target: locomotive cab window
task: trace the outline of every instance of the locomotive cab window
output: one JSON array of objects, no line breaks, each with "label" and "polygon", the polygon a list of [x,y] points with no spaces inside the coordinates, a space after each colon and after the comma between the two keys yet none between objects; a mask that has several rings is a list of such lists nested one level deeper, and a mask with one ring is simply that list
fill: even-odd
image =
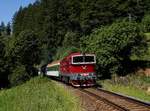
[{"label": "locomotive cab window", "polygon": [[97,63],[95,61],[95,56],[91,56],[93,55],[89,56],[73,56],[72,59],[72,64],[86,64],[91,63],[89,64],[93,63]]},{"label": "locomotive cab window", "polygon": [[95,56],[84,56],[85,60],[85,62],[95,62],[94,57]]},{"label": "locomotive cab window", "polygon": [[83,56],[75,56],[77,57],[73,57],[73,63],[78,63],[83,62]]}]

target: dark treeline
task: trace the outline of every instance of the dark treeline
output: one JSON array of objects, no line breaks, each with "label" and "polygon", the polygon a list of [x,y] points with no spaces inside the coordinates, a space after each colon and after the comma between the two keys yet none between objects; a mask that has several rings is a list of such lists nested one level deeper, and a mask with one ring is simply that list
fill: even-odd
[{"label": "dark treeline", "polygon": [[[34,66],[42,65],[55,59],[59,59],[67,53],[67,52],[72,51],[80,50],[90,52],[94,52],[103,59],[109,60],[102,55],[106,50],[110,55],[114,54],[111,59],[107,63],[103,64],[100,59],[98,60],[99,68],[107,69],[107,68],[111,69],[110,67],[117,63],[120,64],[123,62],[124,56],[120,55],[127,48],[132,49],[127,45],[134,47],[140,44],[145,44],[141,42],[135,42],[138,36],[132,36],[136,38],[131,38],[128,42],[126,38],[129,34],[124,34],[126,35],[121,44],[128,43],[124,47],[117,50],[112,51],[111,52],[109,48],[103,49],[98,48],[97,50],[93,49],[99,45],[93,46],[94,48],[90,50],[90,46],[92,46],[97,41],[92,38],[93,35],[98,36],[92,31],[104,27],[102,31],[107,33],[110,32],[110,35],[100,33],[102,32],[97,30],[97,34],[108,36],[117,40],[114,36],[110,36],[115,32],[119,32],[119,30],[121,34],[124,30],[114,29],[112,28],[115,27],[121,26],[121,28],[125,27],[130,30],[125,30],[130,34],[138,35],[139,29],[135,22],[140,24],[143,20],[144,16],[150,13],[150,0],[126,0],[128,1],[120,0],[39,0],[34,3],[29,5],[29,6],[24,8],[20,7],[20,8],[14,15],[12,22],[12,33],[11,37],[4,37],[2,33],[5,32],[10,36],[9,23],[7,28],[1,28],[6,30],[4,31],[0,31],[1,36],[0,39],[0,67],[0,85],[1,88],[5,83],[9,86],[17,85],[27,80],[31,77],[36,75],[38,73]],[[108,37],[96,38],[100,40],[99,44],[105,43]],[[128,25],[131,25],[131,27],[126,26],[124,23],[115,25],[111,25],[112,23],[126,21]],[[142,38],[138,38],[139,41],[143,41],[144,37]],[[131,49],[126,55],[131,55]],[[99,50],[104,51],[103,53],[99,54]],[[134,40],[134,45],[129,43]],[[137,29],[133,33],[130,31],[135,29]],[[107,31],[107,27],[109,27],[110,31]],[[121,69],[116,69],[116,72]],[[114,47],[112,45],[107,47]],[[119,45],[115,47],[122,47]],[[88,42],[92,41],[93,44]],[[3,27],[2,23],[0,27]],[[126,60],[130,59],[126,57]],[[132,22],[134,24],[129,24]],[[102,39],[105,41],[100,41]],[[121,53],[117,55],[116,53]],[[122,67],[125,65],[123,63]]]},{"label": "dark treeline", "polygon": [[0,27],[0,36],[6,36],[4,35],[9,36],[11,33],[11,25],[9,21],[8,24],[5,26],[4,22],[1,22]]},{"label": "dark treeline", "polygon": [[140,22],[142,19],[145,13],[148,13],[149,4],[150,4],[148,0],[130,0],[126,1],[120,0],[91,0],[93,1],[87,0],[39,0],[41,1],[36,1],[32,6],[31,3],[28,7],[24,8],[20,8],[18,12],[14,15],[13,22],[13,32],[16,37],[20,32],[21,32],[25,30],[31,30],[38,34],[40,36],[41,40],[45,44],[48,49],[50,53],[51,54],[47,54],[51,56],[56,52],[56,48],[61,47],[65,45],[67,46],[69,45],[74,46],[74,45],[79,47],[79,43],[78,45],[79,40],[82,36],[89,35],[93,29],[97,28],[102,25],[108,25],[117,20],[127,19],[127,20]]},{"label": "dark treeline", "polygon": [[32,5],[30,4],[28,7],[24,8],[20,8],[18,12],[14,15],[13,22],[13,34],[17,36],[21,31],[28,30],[32,30],[39,34],[42,38],[44,40],[49,43],[48,44],[50,48],[50,45],[54,46],[61,46],[64,39],[64,35],[68,32],[80,33],[82,35],[80,36],[90,34],[92,29],[96,28],[101,25],[105,25],[110,24],[115,21],[120,19],[124,19],[124,18],[132,20],[141,21],[141,20],[144,15],[148,10],[149,6],[149,1],[147,0],[126,0],[128,1],[120,0],[91,0],[93,1],[87,0],[55,0],[40,0],[42,1],[38,1]]},{"label": "dark treeline", "polygon": [[148,12],[149,5],[149,1],[147,0],[130,0],[126,1],[120,0],[91,0],[93,1],[87,0],[63,0],[59,1],[53,0],[40,0],[42,1],[38,1],[32,5],[31,4],[27,7],[25,8],[20,8],[20,10],[14,15],[13,22],[13,31],[15,35],[17,35],[22,31],[27,29],[29,30],[33,30],[37,32],[43,37],[54,39],[57,39],[58,44],[61,45],[60,41],[64,39],[63,38],[64,34],[68,31],[79,32],[85,35],[90,33],[92,29],[97,27],[101,25],[104,25],[112,23],[114,21],[124,18],[132,20],[141,21],[141,20],[144,15],[144,14]]}]

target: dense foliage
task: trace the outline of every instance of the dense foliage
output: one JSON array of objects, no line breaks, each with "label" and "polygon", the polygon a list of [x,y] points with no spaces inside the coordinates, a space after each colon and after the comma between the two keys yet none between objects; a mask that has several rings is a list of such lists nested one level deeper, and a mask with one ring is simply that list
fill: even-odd
[{"label": "dense foliage", "polygon": [[[139,55],[146,50],[146,40],[143,33],[141,32],[139,27],[137,23],[129,22],[123,22],[125,21],[121,22],[113,23],[112,25],[103,27],[96,30],[89,36],[85,37],[84,39],[86,50],[86,51],[95,53],[97,56],[98,67],[102,72],[101,71],[102,75],[105,71],[105,74],[110,75],[110,73],[114,74],[115,73],[119,73],[121,70],[130,69],[131,62],[130,57],[133,54]],[[124,72],[121,72],[121,74],[124,74]]]},{"label": "dense foliage", "polygon": [[23,83],[28,80],[29,80],[30,76],[29,75],[26,71],[25,66],[21,65],[16,66],[14,69],[13,69],[11,73],[8,77],[9,83],[10,81],[11,86],[15,86]]},{"label": "dense foliage", "polygon": [[11,33],[11,25],[9,21],[6,27],[4,23],[5,22],[1,22],[0,27],[0,36],[4,36],[12,34]]},{"label": "dense foliage", "polygon": [[12,57],[16,59],[16,61],[18,61],[22,64],[28,66],[36,64],[38,64],[40,60],[40,41],[39,43],[38,35],[34,33],[34,32],[30,30],[25,30],[27,31],[23,31],[18,35],[20,36],[15,37],[12,39],[11,40],[9,44],[11,45],[9,46],[8,47],[8,56]]},{"label": "dense foliage", "polygon": [[[139,55],[142,51],[143,53],[146,46],[143,35],[137,24],[142,24],[141,26],[146,27],[146,31],[149,31],[149,20],[147,16],[150,12],[150,0],[126,0],[128,1],[120,0],[38,0],[33,4],[31,4],[26,7],[22,7],[15,13],[12,22],[12,27],[10,23],[6,25],[2,22],[0,26],[0,66],[0,78],[6,77],[4,79],[0,79],[6,81],[7,85],[14,85],[19,84],[33,76],[37,74],[37,69],[36,71],[35,66],[45,64],[55,59],[61,59],[66,55],[71,52],[78,51],[88,51],[96,53],[98,60],[98,69],[100,68],[102,72],[108,71],[108,73],[106,74],[119,72],[127,66],[125,65],[130,63],[130,55],[132,54]],[[128,21],[130,22],[120,22],[124,20]],[[139,47],[141,49],[142,49],[139,53]],[[120,21],[119,23],[115,21]],[[27,79],[22,79],[25,77]]]},{"label": "dense foliage", "polygon": [[7,59],[5,56],[5,51],[6,45],[5,44],[6,40],[1,36],[0,37],[0,88],[3,87],[7,86],[8,82],[8,75],[9,71],[7,70],[8,66]]},{"label": "dense foliage", "polygon": [[150,15],[145,15],[142,20],[142,25],[144,29],[145,32],[150,32]]},{"label": "dense foliage", "polygon": [[16,84],[20,81],[24,81],[35,75],[36,75],[37,72],[35,68],[34,69],[34,65],[39,64],[40,62],[41,49],[40,44],[38,37],[33,31],[27,30],[26,31],[22,31],[18,36],[12,38],[8,43],[8,44],[6,48],[7,50],[6,55],[9,59],[12,74],[9,75],[9,77],[10,83],[15,84]]}]

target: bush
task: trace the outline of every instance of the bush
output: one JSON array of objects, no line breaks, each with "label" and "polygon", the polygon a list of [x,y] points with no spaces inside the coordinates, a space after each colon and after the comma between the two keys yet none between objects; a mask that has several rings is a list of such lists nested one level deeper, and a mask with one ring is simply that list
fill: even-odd
[{"label": "bush", "polygon": [[130,65],[131,61],[130,58],[131,54],[139,55],[146,50],[146,41],[143,33],[141,32],[139,27],[137,23],[125,22],[119,22],[115,23],[111,24],[113,25],[102,27],[94,31],[90,36],[84,37],[84,43],[85,47],[84,48],[86,51],[91,53],[91,52],[96,54],[97,58],[98,69],[100,70],[100,74],[101,73],[104,75],[110,76],[110,74],[119,73],[120,71],[123,75],[123,72],[127,72],[126,71],[122,69],[130,69]]},{"label": "bush", "polygon": [[15,86],[23,83],[28,80],[29,80],[30,76],[29,75],[26,71],[26,70],[25,66],[21,65],[19,65],[11,72],[13,73],[9,75],[9,81],[11,86]]}]

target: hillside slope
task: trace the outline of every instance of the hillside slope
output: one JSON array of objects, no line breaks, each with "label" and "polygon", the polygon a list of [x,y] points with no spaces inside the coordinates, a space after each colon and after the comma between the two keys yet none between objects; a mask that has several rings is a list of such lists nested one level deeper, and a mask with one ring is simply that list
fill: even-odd
[{"label": "hillside slope", "polygon": [[26,83],[22,85],[11,89],[5,90],[0,91],[0,111],[79,111],[78,100],[76,100],[74,96],[60,86],[56,85],[56,83],[46,78],[44,78],[36,77],[38,78],[34,78]]}]

